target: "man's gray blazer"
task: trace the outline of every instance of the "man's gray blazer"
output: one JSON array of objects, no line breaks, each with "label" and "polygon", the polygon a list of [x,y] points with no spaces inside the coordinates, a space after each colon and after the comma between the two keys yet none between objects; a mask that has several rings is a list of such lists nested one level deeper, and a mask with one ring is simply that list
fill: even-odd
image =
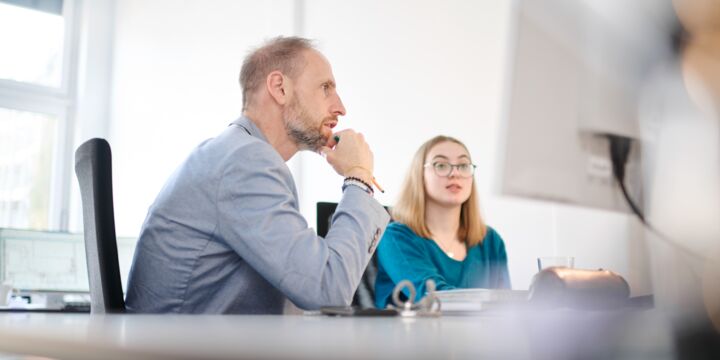
[{"label": "man's gray blazer", "polygon": [[150,209],[140,234],[128,282],[126,304],[129,311],[148,313],[282,313],[285,297],[303,309],[315,309],[327,305],[348,305],[373,252],[389,220],[389,215],[377,201],[359,187],[349,185],[344,192],[332,221],[331,229],[325,238],[318,237],[299,212],[297,191],[288,167],[257,127],[246,117],[235,121],[220,135],[199,145],[167,182]]}]

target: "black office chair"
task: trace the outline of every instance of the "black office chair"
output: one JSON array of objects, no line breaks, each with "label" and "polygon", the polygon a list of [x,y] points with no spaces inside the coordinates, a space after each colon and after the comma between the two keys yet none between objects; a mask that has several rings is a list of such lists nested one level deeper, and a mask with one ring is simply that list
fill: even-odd
[{"label": "black office chair", "polygon": [[78,148],[75,154],[75,170],[80,187],[83,211],[84,235],[91,300],[91,313],[95,314],[114,313],[125,313],[125,305],[119,267],[114,218],[112,184],[111,150],[107,140],[95,138],[87,141]]},{"label": "black office chair", "polygon": [[[362,308],[375,308],[375,283],[378,270],[377,258],[376,253],[374,253],[363,275],[356,291],[353,297],[352,306],[356,306]],[[329,230],[332,218],[338,203],[321,202],[316,203],[317,225],[317,232],[319,236],[325,236]],[[389,209],[385,207],[387,211]]]}]

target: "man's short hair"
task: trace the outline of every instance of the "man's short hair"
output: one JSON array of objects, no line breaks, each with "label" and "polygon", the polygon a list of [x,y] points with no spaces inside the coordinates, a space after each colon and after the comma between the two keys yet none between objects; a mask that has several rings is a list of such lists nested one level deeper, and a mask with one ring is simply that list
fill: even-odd
[{"label": "man's short hair", "polygon": [[301,55],[304,50],[315,50],[311,40],[299,37],[287,37],[279,36],[268,41],[260,47],[251,52],[245,59],[242,66],[239,80],[242,91],[243,99],[243,110],[246,110],[252,99],[253,94],[263,85],[268,74],[273,71],[279,71],[292,79],[296,79],[300,71],[305,65],[304,59]]}]

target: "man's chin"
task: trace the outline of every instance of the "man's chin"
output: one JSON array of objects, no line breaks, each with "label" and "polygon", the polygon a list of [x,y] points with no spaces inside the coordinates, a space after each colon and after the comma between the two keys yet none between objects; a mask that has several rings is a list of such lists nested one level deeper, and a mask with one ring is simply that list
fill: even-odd
[{"label": "man's chin", "polygon": [[329,139],[324,137],[318,141],[311,150],[315,152],[319,152],[322,147],[327,146]]},{"label": "man's chin", "polygon": [[320,150],[323,146],[327,146],[329,140],[330,139],[323,137],[312,143],[302,143],[298,144],[298,148],[301,150],[306,150],[316,152],[320,151]]},{"label": "man's chin", "polygon": [[330,139],[332,135],[331,133],[329,136],[327,136],[323,135],[320,142],[319,141],[320,147],[324,146],[328,146],[329,141],[330,143]]}]

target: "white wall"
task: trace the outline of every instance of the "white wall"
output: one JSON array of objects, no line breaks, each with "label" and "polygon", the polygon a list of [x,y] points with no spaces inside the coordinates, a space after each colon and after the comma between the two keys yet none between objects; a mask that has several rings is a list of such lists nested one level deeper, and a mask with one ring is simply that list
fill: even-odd
[{"label": "white wall", "polygon": [[[248,48],[273,35],[295,33],[315,39],[333,65],[340,92],[349,114],[340,120],[340,128],[353,128],[364,133],[374,152],[376,178],[388,191],[377,198],[386,205],[393,204],[411,157],[420,144],[436,134],[454,135],[466,143],[479,170],[476,178],[486,219],[505,239],[510,260],[510,270],[514,288],[526,288],[536,270],[536,256],[560,254],[575,255],[577,267],[613,269],[628,277],[635,292],[648,292],[643,262],[631,260],[642,247],[633,234],[633,221],[625,215],[504,197],[494,192],[500,152],[504,85],[512,13],[509,1],[422,0],[388,1],[235,1],[229,0],[203,1],[118,1],[117,10],[111,133],[114,155],[116,213],[118,234],[137,236],[148,207],[170,173],[199,142],[220,132],[227,123],[239,115],[241,98],[236,79],[242,59]],[[315,225],[315,202],[339,200],[341,180],[317,155],[308,153],[293,159],[301,200],[301,210],[311,225]]]}]

